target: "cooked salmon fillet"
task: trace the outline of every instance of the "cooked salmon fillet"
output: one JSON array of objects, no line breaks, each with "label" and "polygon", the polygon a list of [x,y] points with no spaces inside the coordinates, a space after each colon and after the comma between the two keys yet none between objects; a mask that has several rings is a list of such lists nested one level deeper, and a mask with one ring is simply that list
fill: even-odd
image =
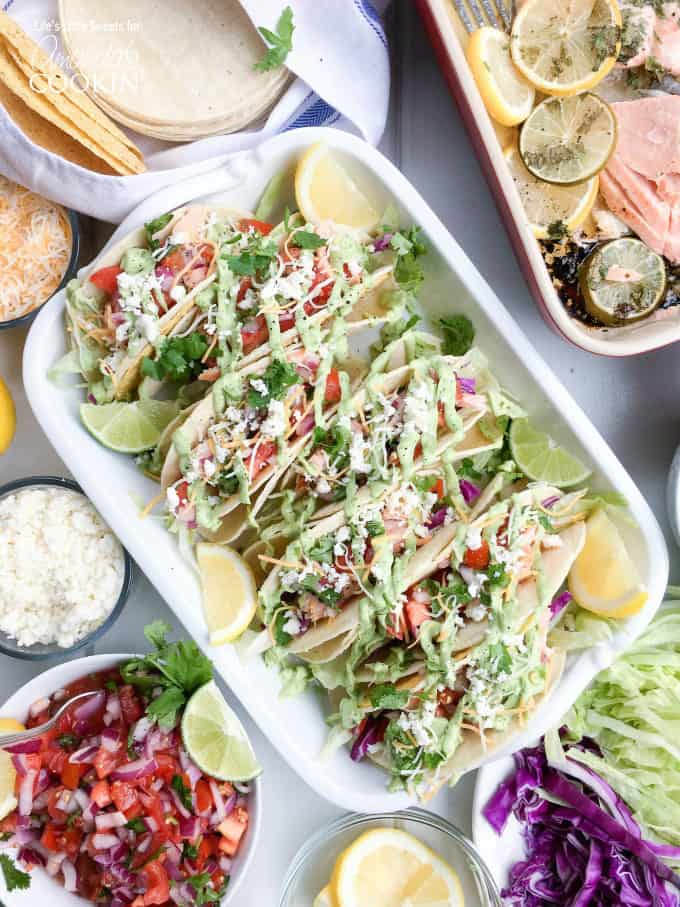
[{"label": "cooked salmon fillet", "polygon": [[634,0],[623,0],[620,5],[627,31],[638,36],[636,51],[623,65],[629,69],[644,65],[647,60],[652,58],[666,70],[676,76],[680,74],[680,2],[670,2],[663,4],[662,14],[657,13],[652,5],[641,6]]},{"label": "cooked salmon fillet", "polygon": [[617,147],[601,175],[600,190],[609,209],[635,232],[647,245],[673,262],[680,262],[680,96],[666,95],[612,104],[618,126]]}]

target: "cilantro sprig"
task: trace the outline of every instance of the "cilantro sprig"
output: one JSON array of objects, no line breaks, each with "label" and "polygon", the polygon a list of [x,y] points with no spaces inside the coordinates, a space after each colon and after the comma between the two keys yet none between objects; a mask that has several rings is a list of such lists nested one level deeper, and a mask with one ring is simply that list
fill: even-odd
[{"label": "cilantro sprig", "polygon": [[174,775],[171,782],[171,786],[177,795],[184,808],[193,813],[193,805],[191,789],[186,785],[183,779],[180,775]]},{"label": "cilantro sprig", "polygon": [[[274,359],[259,379],[253,379],[258,383],[254,386],[251,378],[247,401],[250,406],[259,409],[267,407],[271,400],[279,400],[284,397],[288,389],[300,381],[300,377],[294,367],[289,363],[280,359]],[[259,390],[259,381],[263,382],[266,387],[266,392]]]},{"label": "cilantro sprig", "polygon": [[146,716],[156,721],[162,729],[167,730],[175,727],[180,713],[189,697],[200,687],[211,680],[213,675],[212,663],[192,640],[168,643],[166,637],[171,628],[165,622],[157,620],[147,626],[144,631],[146,638],[156,650],[147,656],[129,661],[121,668],[121,674],[125,682],[131,684],[147,694],[156,689],[163,691],[147,705]]},{"label": "cilantro sprig", "polygon": [[205,904],[219,902],[222,898],[226,890],[228,879],[225,882],[222,887],[218,890],[213,887],[211,873],[205,872],[188,878],[187,882],[194,890],[195,903],[200,907]]},{"label": "cilantro sprig", "polygon": [[455,314],[448,317],[440,319],[439,323],[444,337],[442,347],[443,354],[457,356],[464,355],[472,346],[475,335],[475,330],[469,318],[462,314]]},{"label": "cilantro sprig", "polygon": [[309,231],[297,230],[291,240],[292,245],[303,249],[314,250],[319,248],[327,244],[327,240],[315,233]]},{"label": "cilantro sprig", "polygon": [[424,272],[419,258],[426,254],[427,248],[420,237],[421,227],[413,226],[406,233],[400,232],[395,232],[390,241],[391,248],[397,253],[397,257],[394,268],[394,277],[402,290],[412,293],[416,291],[424,279]]},{"label": "cilantro sprig", "polygon": [[258,72],[267,72],[282,65],[292,49],[292,40],[295,27],[293,21],[293,12],[290,6],[286,6],[282,12],[277,23],[276,32],[264,27],[259,27],[258,30],[269,46],[262,59],[253,65]]},{"label": "cilantro sprig", "polygon": [[31,879],[29,874],[17,868],[11,858],[5,853],[0,856],[0,865],[8,892],[16,890],[25,890],[29,888],[31,883]]},{"label": "cilantro sprig", "polygon": [[166,377],[174,381],[186,381],[196,376],[204,367],[201,361],[208,348],[208,343],[204,336],[196,331],[184,337],[167,338],[161,343],[159,355],[155,360],[147,356],[142,360],[141,371],[144,376],[148,376],[156,380],[162,380]]}]

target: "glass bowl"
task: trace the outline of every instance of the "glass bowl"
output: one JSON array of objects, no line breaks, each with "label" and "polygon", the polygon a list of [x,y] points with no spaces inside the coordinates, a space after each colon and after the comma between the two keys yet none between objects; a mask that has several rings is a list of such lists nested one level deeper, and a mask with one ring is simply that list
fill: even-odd
[{"label": "glass bowl", "polygon": [[348,814],[332,822],[314,834],[300,849],[292,861],[282,888],[279,907],[312,907],[314,899],[330,879],[336,859],[343,850],[362,833],[372,829],[384,827],[400,829],[411,834],[438,854],[458,873],[463,890],[466,907],[502,907],[500,896],[489,870],[472,842],[457,828],[443,819],[426,811],[414,808],[407,811],[369,815]]},{"label": "glass bowl", "polygon": [[[129,596],[133,581],[133,562],[127,551],[123,548],[124,568],[122,587],[117,601],[112,611],[100,626],[70,647],[62,647],[56,644],[35,644],[31,646],[21,646],[12,638],[0,630],[0,652],[15,658],[30,660],[40,660],[57,657],[67,660],[75,653],[89,645],[106,633],[119,617]],[[0,486],[0,499],[12,493],[31,487],[53,486],[85,494],[77,483],[70,479],[54,476],[35,476],[16,480]]]},{"label": "glass bowl", "polygon": [[69,222],[72,238],[71,255],[63,276],[53,294],[28,312],[16,318],[5,321],[0,320],[0,330],[8,329],[28,325],[33,320],[44,305],[57,293],[64,289],[71,279],[75,278],[78,268],[78,262],[80,251],[80,226],[77,213],[73,210],[64,208]]}]

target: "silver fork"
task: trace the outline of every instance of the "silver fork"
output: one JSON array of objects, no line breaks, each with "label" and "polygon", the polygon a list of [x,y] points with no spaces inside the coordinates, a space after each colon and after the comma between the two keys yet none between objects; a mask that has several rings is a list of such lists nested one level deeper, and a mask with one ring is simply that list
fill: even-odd
[{"label": "silver fork", "polygon": [[466,30],[471,33],[482,26],[491,26],[509,32],[515,12],[515,0],[451,0]]},{"label": "silver fork", "polygon": [[64,712],[75,703],[100,693],[102,691],[89,691],[77,695],[68,700],[60,707],[52,718],[44,724],[19,732],[8,734],[0,735],[0,749],[1,749],[33,739],[40,736],[48,731],[53,727]]}]

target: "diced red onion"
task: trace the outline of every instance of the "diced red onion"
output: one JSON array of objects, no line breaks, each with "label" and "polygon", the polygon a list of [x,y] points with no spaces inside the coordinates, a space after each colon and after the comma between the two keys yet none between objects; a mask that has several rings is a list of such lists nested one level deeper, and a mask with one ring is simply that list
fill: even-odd
[{"label": "diced red onion", "polygon": [[75,812],[79,809],[79,804],[72,791],[65,789],[61,791],[61,792],[55,802],[56,808],[69,815]]},{"label": "diced red onion", "polygon": [[461,493],[466,503],[469,504],[473,502],[481,493],[481,491],[475,484],[464,478],[460,480],[459,485]]},{"label": "diced red onion", "polygon": [[87,396],[87,401],[92,404],[97,404],[97,401],[95,397],[92,393],[88,393]]},{"label": "diced red onion", "polygon": [[108,725],[121,718],[121,707],[119,698],[117,694],[113,693],[108,696],[106,704],[106,709],[104,717],[104,722]]},{"label": "diced red onion", "polygon": [[144,819],[145,824],[148,830],[153,833],[159,831],[158,824],[154,818],[150,816],[145,816]]},{"label": "diced red onion", "polygon": [[93,847],[97,850],[108,850],[118,845],[119,843],[118,838],[113,834],[102,833],[102,834],[97,833],[92,836],[92,841]]},{"label": "diced red onion", "polygon": [[205,863],[204,870],[208,875],[212,875],[216,870],[218,865],[217,861],[214,857],[210,857]]},{"label": "diced red onion", "polygon": [[250,784],[246,782],[232,782],[233,786],[239,793],[244,794],[248,794],[250,791]]},{"label": "diced red onion", "polygon": [[68,761],[73,764],[89,764],[93,763],[99,748],[96,746],[87,745],[71,754]]},{"label": "diced red onion", "polygon": [[36,717],[49,708],[50,703],[49,699],[45,698],[41,698],[31,705],[29,711],[29,715],[32,719]]},{"label": "diced red onion", "polygon": [[152,774],[157,770],[158,766],[157,762],[153,759],[140,759],[122,766],[115,770],[110,777],[112,781],[134,781],[139,780]]},{"label": "diced red onion", "polygon": [[172,789],[170,793],[175,806],[182,817],[186,818],[190,818],[191,814],[184,806],[176,792]]},{"label": "diced red onion", "polygon": [[180,748],[179,753],[180,763],[183,771],[189,779],[192,790],[194,789],[197,783],[202,778],[202,772],[189,757],[184,749]]},{"label": "diced red onion", "polygon": [[35,842],[39,837],[38,831],[33,829],[18,829],[14,836],[13,844],[24,846]]},{"label": "diced red onion", "polygon": [[132,736],[133,742],[140,743],[147,737],[153,726],[153,721],[146,717],[142,717],[136,724]]},{"label": "diced red onion", "polygon": [[28,770],[28,765],[25,754],[20,754],[18,755],[12,755],[12,762],[17,773],[21,777],[25,776]]},{"label": "diced red onion", "polygon": [[104,749],[112,753],[116,752],[119,748],[121,744],[121,740],[119,731],[113,728],[107,727],[102,731],[101,738],[101,743]]},{"label": "diced red onion", "polygon": [[161,790],[164,785],[164,780],[160,778],[151,783],[151,790],[157,793]]},{"label": "diced red onion", "polygon": [[223,854],[220,858],[218,863],[219,867],[226,876],[231,873],[232,866],[233,860],[230,858]]},{"label": "diced red onion", "polygon": [[178,882],[182,882],[184,879],[184,874],[180,869],[178,865],[168,860],[165,861],[164,866],[168,875],[173,881]]},{"label": "diced red onion", "polygon": [[187,818],[181,818],[179,822],[179,831],[182,838],[193,840],[197,838],[201,832],[201,823],[200,819],[194,816]]},{"label": "diced red onion", "polygon": [[73,792],[76,800],[79,806],[83,811],[90,807],[91,803],[90,799],[87,793],[83,789],[79,788]]},{"label": "diced red onion", "polygon": [[132,898],[124,897],[120,892],[116,892],[115,896],[111,899],[110,903],[110,907],[128,907],[132,900]]},{"label": "diced red onion", "polygon": [[73,714],[75,719],[79,721],[86,721],[93,717],[100,709],[104,703],[106,694],[102,689],[98,692],[86,699],[75,708]]},{"label": "diced red onion", "polygon": [[22,847],[19,851],[17,856],[20,863],[21,863],[28,867],[37,866],[45,867],[47,861],[44,856],[34,849],[29,847]]},{"label": "diced red onion", "polygon": [[41,768],[39,772],[34,792],[34,798],[45,793],[51,785],[50,774],[45,768]]},{"label": "diced red onion", "polygon": [[215,809],[219,822],[223,821],[227,818],[227,814],[225,802],[216,783],[212,778],[208,781]]},{"label": "diced red onion", "polygon": [[297,424],[295,430],[295,434],[299,437],[303,436],[311,432],[315,425],[315,417],[313,413],[307,413]]},{"label": "diced red onion", "polygon": [[75,867],[68,859],[64,859],[61,865],[61,869],[64,880],[64,888],[70,892],[77,892],[77,875]]},{"label": "diced red onion", "polygon": [[40,752],[42,745],[42,740],[38,737],[33,739],[19,742],[14,744],[3,747],[5,751],[11,754],[34,754]]},{"label": "diced red onion", "polygon": [[114,862],[109,869],[109,873],[120,883],[131,886],[135,884],[135,875],[125,866],[119,862]]},{"label": "diced red onion", "polygon": [[143,840],[138,843],[136,848],[137,852],[141,854],[145,853],[148,849],[153,838],[149,835],[144,838]]},{"label": "diced red onion", "polygon": [[61,864],[65,858],[65,854],[55,854],[48,860],[45,868],[47,873],[52,877],[56,876],[59,871]]},{"label": "diced red onion", "polygon": [[124,814],[119,811],[111,813],[105,813],[95,816],[95,824],[98,832],[122,827],[126,824],[127,820]]},{"label": "diced red onion", "polygon": [[34,791],[34,783],[37,773],[34,771],[28,771],[21,781],[19,796],[18,808],[20,815],[29,816],[32,810]]}]

